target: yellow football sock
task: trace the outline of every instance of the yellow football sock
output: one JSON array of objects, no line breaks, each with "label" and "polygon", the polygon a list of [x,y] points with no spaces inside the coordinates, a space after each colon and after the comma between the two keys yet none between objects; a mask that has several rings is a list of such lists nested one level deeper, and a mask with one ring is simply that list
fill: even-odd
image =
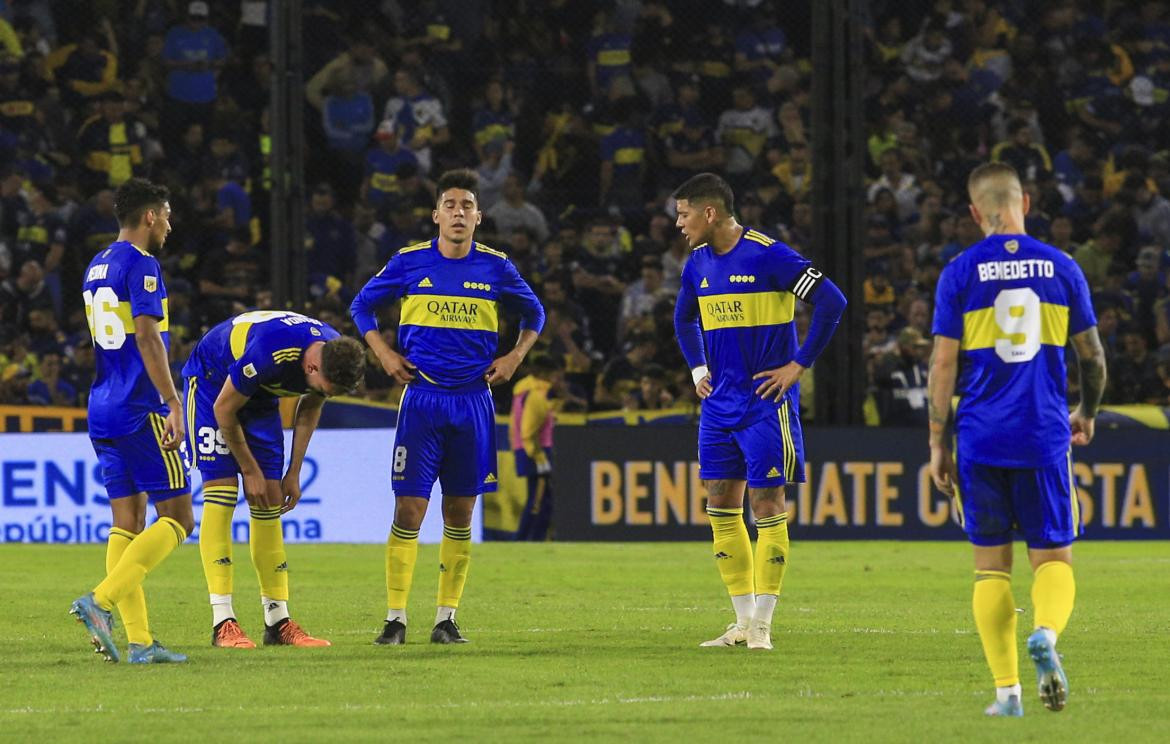
[{"label": "yellow football sock", "polygon": [[289,597],[288,584],[288,567],[282,532],[281,511],[279,507],[266,508],[258,507],[250,507],[250,549],[252,561],[260,586],[262,596],[272,600],[287,601]]},{"label": "yellow football sock", "polygon": [[1034,608],[1035,626],[1049,628],[1059,636],[1066,626],[1074,606],[1075,594],[1075,581],[1072,566],[1064,561],[1047,561],[1035,569],[1031,594]]},{"label": "yellow football sock", "polygon": [[973,612],[986,659],[989,665],[997,687],[1011,686],[1019,682],[1016,634],[1017,621],[1009,574],[1001,571],[977,570],[973,595]]},{"label": "yellow football sock", "polygon": [[779,595],[781,589],[789,553],[790,545],[787,525],[788,513],[782,513],[774,516],[757,519],[758,537],[754,561],[755,567],[755,594]]},{"label": "yellow football sock", "polygon": [[406,609],[418,553],[418,530],[409,530],[392,523],[391,533],[387,543],[386,558],[386,573],[387,605],[389,609]]},{"label": "yellow football sock", "polygon": [[94,598],[98,605],[108,610],[121,603],[135,588],[139,587],[149,572],[186,539],[187,533],[177,521],[168,517],[161,517],[158,521],[134,538],[124,551],[116,566],[94,590]]},{"label": "yellow football sock", "polygon": [[445,525],[439,551],[440,569],[437,597],[437,606],[457,608],[463,592],[469,568],[471,548],[471,527],[454,527]]},{"label": "yellow football sock", "polygon": [[231,595],[233,587],[233,568],[232,521],[237,500],[236,486],[214,486],[205,488],[203,494],[204,505],[201,519],[199,541],[200,553],[209,592],[213,594]]},{"label": "yellow football sock", "polygon": [[733,509],[708,507],[707,512],[712,527],[714,555],[722,579],[731,597],[754,594],[754,584],[753,557],[751,549],[750,538],[744,521],[742,507]]},{"label": "yellow football sock", "polygon": [[[154,641],[148,629],[148,618],[144,591],[141,586],[137,586],[128,593],[116,606],[126,630],[128,641],[135,644],[149,645]],[[112,573],[125,551],[137,534],[115,527],[109,531],[106,558],[106,574]]]}]

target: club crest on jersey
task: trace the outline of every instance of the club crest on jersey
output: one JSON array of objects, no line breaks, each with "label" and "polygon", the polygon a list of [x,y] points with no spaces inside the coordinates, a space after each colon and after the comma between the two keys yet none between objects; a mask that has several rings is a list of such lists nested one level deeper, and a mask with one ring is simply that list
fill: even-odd
[{"label": "club crest on jersey", "polygon": [[154,276],[144,276],[143,280],[145,292],[155,292],[158,287],[158,279]]},{"label": "club crest on jersey", "polygon": [[1015,254],[1019,249],[1019,242],[1013,239],[1005,242],[1004,245],[1005,250],[1011,254]]},{"label": "club crest on jersey", "polygon": [[249,378],[255,377],[257,373],[256,369],[252,363],[248,363],[250,364],[245,365],[242,371],[245,376]]},{"label": "club crest on jersey", "polygon": [[311,335],[316,336],[321,336],[321,331],[314,327],[310,327],[310,331]]}]

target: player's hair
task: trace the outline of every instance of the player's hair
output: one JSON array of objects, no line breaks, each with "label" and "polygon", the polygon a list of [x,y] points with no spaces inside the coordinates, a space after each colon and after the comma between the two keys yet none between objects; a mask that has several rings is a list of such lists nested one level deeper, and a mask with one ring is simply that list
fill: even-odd
[{"label": "player's hair", "polygon": [[120,185],[115,194],[115,215],[121,227],[133,227],[138,226],[146,210],[153,208],[159,208],[169,200],[169,191],[166,186],[154,183],[142,178],[132,178]]},{"label": "player's hair", "polygon": [[443,193],[448,190],[454,188],[465,190],[473,193],[478,201],[479,178],[475,171],[468,169],[455,169],[444,172],[440,177],[436,185],[435,200],[438,205]]},{"label": "player's hair", "polygon": [[734,199],[732,190],[725,180],[713,173],[700,173],[690,178],[677,188],[671,196],[676,200],[686,200],[690,202],[706,202],[712,204],[719,203],[727,214],[732,214],[734,207]]},{"label": "player's hair", "polygon": [[[968,192],[970,196],[974,197],[976,190],[984,181],[996,179],[1013,179],[1022,192],[1022,185],[1017,170],[1007,163],[997,162],[989,162],[976,167],[969,176],[967,183]],[[992,194],[996,202],[1002,202],[1006,200],[1007,194]]]},{"label": "player's hair", "polygon": [[321,373],[327,381],[342,391],[353,391],[362,380],[365,370],[365,351],[361,343],[350,337],[342,336],[326,342],[322,350],[321,361]]}]

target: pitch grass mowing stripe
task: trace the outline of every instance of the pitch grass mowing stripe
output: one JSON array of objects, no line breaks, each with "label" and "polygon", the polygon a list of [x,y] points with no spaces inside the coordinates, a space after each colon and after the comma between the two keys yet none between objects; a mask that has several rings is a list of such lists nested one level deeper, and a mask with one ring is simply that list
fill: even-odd
[{"label": "pitch grass mowing stripe", "polygon": [[[982,719],[991,685],[970,616],[970,549],[960,543],[802,543],[794,532],[793,563],[777,610],[773,653],[697,647],[731,620],[730,608],[705,544],[476,544],[472,571],[458,618],[472,644],[444,648],[427,643],[437,580],[438,546],[422,546],[411,601],[408,646],[373,646],[384,612],[384,546],[289,546],[292,615],[309,630],[334,641],[333,648],[230,651],[207,646],[210,618],[196,545],[187,543],[147,580],[152,629],[172,648],[191,655],[189,664],[143,668],[103,664],[90,652],[85,634],[63,614],[70,600],[102,576],[103,547],[0,545],[0,590],[7,598],[0,627],[0,740],[73,741],[88,730],[112,740],[188,741],[221,736],[289,742],[395,739],[417,741],[459,736],[471,741],[578,740],[702,741],[780,731],[804,741],[995,741],[1012,738],[1068,742],[1157,741],[1170,726],[1170,644],[1165,643],[1170,604],[1163,567],[1170,557],[1165,543],[1086,543],[1076,547],[1078,605],[1060,646],[1072,686],[1068,708],[1054,715],[1037,701],[1030,664],[1021,652],[1026,717],[1008,722]],[[241,564],[236,572],[235,608],[245,629],[259,635],[262,621],[254,573]],[[1022,550],[1016,554],[1015,599],[1021,610],[1021,642],[1031,622],[1028,564]]]}]

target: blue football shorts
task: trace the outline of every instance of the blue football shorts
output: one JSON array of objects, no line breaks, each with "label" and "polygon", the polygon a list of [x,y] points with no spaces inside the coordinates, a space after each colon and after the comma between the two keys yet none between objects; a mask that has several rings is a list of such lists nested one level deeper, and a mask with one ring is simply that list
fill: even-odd
[{"label": "blue football shorts", "polygon": [[792,410],[792,402],[786,398],[776,409],[775,415],[764,417],[742,428],[729,429],[709,425],[700,417],[698,448],[701,480],[746,480],[749,488],[764,488],[804,482],[804,460],[803,439],[798,411]]},{"label": "blue football shorts", "polygon": [[119,499],[145,491],[152,504],[191,492],[187,474],[190,467],[187,443],[183,442],[178,450],[165,450],[162,446],[165,417],[153,412],[148,414],[139,428],[130,435],[112,438],[90,438],[101,467],[103,481],[110,499]]},{"label": "blue football shorts", "polygon": [[[185,386],[185,399],[189,446],[194,456],[195,464],[204,481],[236,477],[241,471],[218,426],[214,413],[214,404],[221,388],[196,377],[188,377]],[[284,453],[284,438],[277,399],[252,399],[238,413],[248,446],[267,480],[280,480],[283,475]]]},{"label": "blue football shorts", "polygon": [[1082,532],[1081,513],[1073,484],[1071,452],[1057,461],[1038,468],[1010,468],[975,463],[962,458],[957,461],[958,476],[957,491],[963,528],[972,543],[981,546],[992,546],[1010,543],[1016,533],[1022,536],[1029,547],[1041,549],[1063,547],[1073,542]]},{"label": "blue football shorts", "polygon": [[455,392],[420,386],[412,382],[404,392],[400,406],[394,442],[392,465],[392,489],[395,495],[428,498],[437,478],[445,495],[472,496],[496,491],[498,487],[494,407],[491,393],[486,384],[473,386],[471,390]]}]

